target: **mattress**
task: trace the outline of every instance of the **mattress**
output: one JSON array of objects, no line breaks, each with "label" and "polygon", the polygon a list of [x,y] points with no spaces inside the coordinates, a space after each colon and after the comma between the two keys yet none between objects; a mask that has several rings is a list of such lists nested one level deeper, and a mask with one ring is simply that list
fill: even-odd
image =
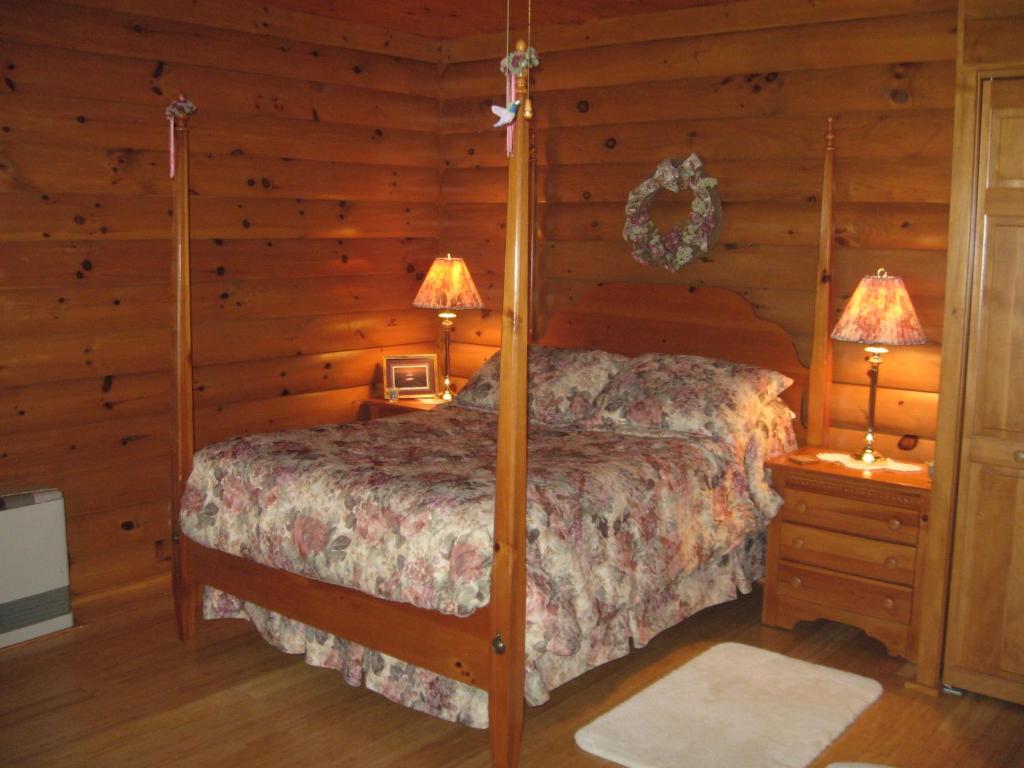
[{"label": "mattress", "polygon": [[[601,663],[619,657],[706,604],[731,598],[759,575],[761,533],[780,503],[763,478],[763,458],[793,447],[787,409],[773,405],[742,449],[712,438],[672,433],[656,437],[530,425],[527,495],[527,701],[541,704],[555,686]],[[182,531],[195,542],[274,567],[434,610],[465,617],[489,600],[497,421],[495,414],[451,406],[398,418],[234,438],[199,451],[183,502]],[[282,650],[305,653],[311,662],[341,670],[351,683],[364,683],[398,701],[450,719],[486,727],[486,694],[210,590],[206,602],[207,616],[246,616]]]}]

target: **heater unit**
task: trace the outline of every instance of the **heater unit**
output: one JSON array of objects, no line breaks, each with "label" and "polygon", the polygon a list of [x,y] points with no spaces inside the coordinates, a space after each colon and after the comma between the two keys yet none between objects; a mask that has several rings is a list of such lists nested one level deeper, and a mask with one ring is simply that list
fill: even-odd
[{"label": "heater unit", "polygon": [[69,596],[69,577],[63,496],[59,490],[50,489],[33,492],[0,496],[0,648],[73,626]]}]

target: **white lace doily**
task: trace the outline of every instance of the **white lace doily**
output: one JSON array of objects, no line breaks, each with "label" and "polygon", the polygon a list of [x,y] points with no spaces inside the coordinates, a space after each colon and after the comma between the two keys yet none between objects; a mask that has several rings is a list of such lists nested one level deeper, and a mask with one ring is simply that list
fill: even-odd
[{"label": "white lace doily", "polygon": [[846,453],[826,453],[817,454],[818,458],[825,461],[838,462],[851,469],[864,470],[886,470],[902,472],[914,472],[923,470],[920,465],[900,462],[887,458],[879,462],[868,463],[861,461]]}]

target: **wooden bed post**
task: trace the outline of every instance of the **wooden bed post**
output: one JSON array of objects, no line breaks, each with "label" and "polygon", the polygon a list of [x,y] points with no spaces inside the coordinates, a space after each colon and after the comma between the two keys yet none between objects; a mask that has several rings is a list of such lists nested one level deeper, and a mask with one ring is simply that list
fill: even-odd
[{"label": "wooden bed post", "polygon": [[830,422],[830,397],[832,381],[832,347],[830,335],[832,316],[832,277],[834,166],[834,144],[833,119],[830,115],[827,120],[825,139],[819,239],[819,255],[816,276],[816,291],[808,399],[807,426],[807,444],[817,446],[826,446],[828,441]]},{"label": "wooden bed post", "polygon": [[[509,163],[504,283],[494,527],[494,556],[491,577],[490,621],[493,650],[489,689],[489,715],[493,766],[497,768],[511,768],[517,764],[521,745],[524,710],[526,563],[527,385],[530,286],[529,145],[528,121],[532,117],[527,72],[517,78],[517,92],[525,95],[514,128],[514,151]],[[524,40],[516,42],[516,51],[526,51]]]},{"label": "wooden bed post", "polygon": [[189,160],[188,118],[195,108],[182,94],[169,106],[166,113],[171,123],[170,169],[173,192],[173,226],[174,254],[172,262],[172,278],[176,299],[174,335],[173,392],[175,429],[175,440],[172,455],[172,473],[170,509],[173,547],[173,587],[179,636],[184,640],[194,636],[198,609],[198,586],[190,577],[188,540],[181,535],[179,518],[182,495],[191,470],[194,449],[192,331],[190,283]]}]

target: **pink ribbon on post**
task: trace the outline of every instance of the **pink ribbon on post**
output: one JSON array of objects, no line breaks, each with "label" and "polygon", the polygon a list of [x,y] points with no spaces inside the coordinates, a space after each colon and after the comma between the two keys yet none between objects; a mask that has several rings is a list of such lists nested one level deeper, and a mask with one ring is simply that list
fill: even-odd
[{"label": "pink ribbon on post", "polygon": [[[511,106],[516,102],[516,77],[510,70],[507,74],[506,91],[506,104]],[[508,157],[512,156],[514,148],[514,121],[506,126],[506,152]]]},{"label": "pink ribbon on post", "polygon": [[174,179],[176,172],[175,120],[179,118],[186,119],[197,111],[196,106],[183,95],[179,94],[178,98],[172,102],[165,110],[165,115],[169,121],[169,176]]}]

